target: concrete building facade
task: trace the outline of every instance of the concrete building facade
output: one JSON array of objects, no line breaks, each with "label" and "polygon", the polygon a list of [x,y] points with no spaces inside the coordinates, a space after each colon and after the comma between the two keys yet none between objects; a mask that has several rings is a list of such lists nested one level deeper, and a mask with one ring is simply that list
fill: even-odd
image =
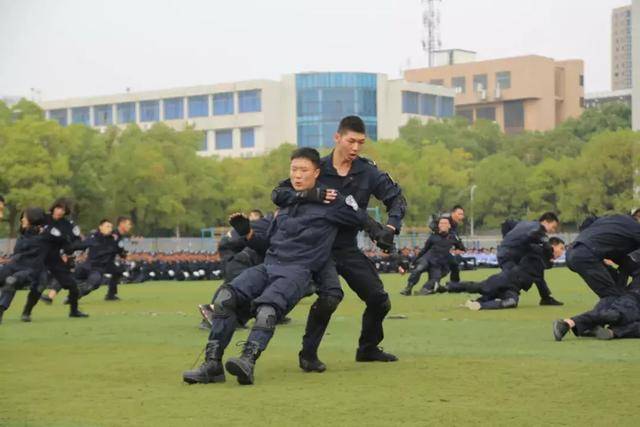
[{"label": "concrete building facade", "polygon": [[[134,123],[147,130],[155,123],[162,122],[176,129],[192,126],[204,132],[200,154],[224,157],[250,157],[264,154],[284,143],[320,148],[331,146],[338,122],[344,116],[354,114],[361,116],[366,123],[369,136],[372,140],[397,138],[400,127],[413,117],[426,121],[454,116],[454,91],[440,86],[389,79],[385,74],[345,72],[327,72],[323,73],[302,73],[286,75],[280,80],[261,80],[84,98],[41,102],[48,119],[55,120],[64,126],[79,123],[102,130],[113,125],[121,127]],[[408,96],[417,98],[430,108],[404,109],[403,99]]]},{"label": "concrete building facade", "polygon": [[550,130],[569,117],[577,117],[583,112],[584,92],[584,66],[582,60],[557,61],[550,58],[534,55],[472,62],[436,67],[406,70],[404,74],[405,80],[410,81],[444,85],[455,90],[456,114],[465,117],[471,122],[480,119],[496,121],[506,133],[516,133],[526,130],[541,131]]},{"label": "concrete building facade", "polygon": [[632,6],[630,5],[613,9],[611,17],[611,89],[614,91],[632,88],[632,85]]}]

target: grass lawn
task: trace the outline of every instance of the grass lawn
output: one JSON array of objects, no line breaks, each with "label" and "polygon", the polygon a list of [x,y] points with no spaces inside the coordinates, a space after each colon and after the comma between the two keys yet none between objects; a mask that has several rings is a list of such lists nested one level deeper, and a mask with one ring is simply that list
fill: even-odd
[{"label": "grass lawn", "polygon": [[[345,290],[346,298],[334,316],[319,354],[329,367],[325,374],[303,373],[297,366],[297,355],[311,298],[303,300],[291,315],[293,323],[278,328],[270,346],[257,363],[255,386],[239,386],[231,375],[224,384],[185,385],[180,374],[190,368],[205,344],[207,333],[198,329],[197,303],[207,302],[220,282],[163,282],[121,286],[121,302],[105,302],[103,287],[82,301],[81,308],[92,316],[88,319],[69,319],[61,297],[51,306],[37,305],[30,325],[18,320],[27,293],[20,291],[0,327],[0,426],[193,426],[216,425],[343,426],[347,425],[388,426],[463,425],[640,425],[640,404],[636,398],[640,385],[640,342],[634,340],[600,341],[568,335],[561,344],[552,340],[551,321],[587,310],[596,302],[596,298],[578,276],[565,269],[553,269],[547,276],[555,297],[565,302],[564,307],[539,307],[536,287],[521,297],[519,309],[475,312],[457,307],[468,297],[464,294],[406,297],[399,295],[407,276],[382,275],[393,304],[391,315],[404,315],[408,318],[386,320],[384,348],[401,358],[398,363],[355,363],[354,359],[363,305],[349,289]],[[462,272],[463,279],[481,279],[493,270]],[[247,331],[238,331],[233,342],[246,339]],[[226,354],[235,355],[239,349],[232,344]]]}]

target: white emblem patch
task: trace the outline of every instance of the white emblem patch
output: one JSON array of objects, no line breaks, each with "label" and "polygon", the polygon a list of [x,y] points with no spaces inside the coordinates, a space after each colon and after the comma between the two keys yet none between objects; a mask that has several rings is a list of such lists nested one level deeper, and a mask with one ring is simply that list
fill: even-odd
[{"label": "white emblem patch", "polygon": [[124,246],[123,242],[121,241],[118,242],[118,247],[123,248]]},{"label": "white emblem patch", "polygon": [[77,225],[73,227],[72,232],[75,236],[79,236],[80,234],[80,229]]},{"label": "white emblem patch", "polygon": [[54,227],[52,227],[50,231],[51,235],[55,236],[56,237],[60,237],[61,235],[61,231]]},{"label": "white emblem patch", "polygon": [[356,200],[355,199],[352,195],[346,196],[345,203],[349,206],[355,211],[358,211],[359,207]]}]

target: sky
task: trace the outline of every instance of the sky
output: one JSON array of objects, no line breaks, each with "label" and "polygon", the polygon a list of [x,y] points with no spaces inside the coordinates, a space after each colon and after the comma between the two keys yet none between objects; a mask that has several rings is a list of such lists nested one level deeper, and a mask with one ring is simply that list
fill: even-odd
[{"label": "sky", "polygon": [[[128,89],[138,91],[256,79],[278,79],[283,74],[310,71],[361,71],[387,73],[392,77],[400,77],[402,68],[426,66],[426,56],[421,50],[423,7],[420,0],[152,0],[0,0],[0,96],[36,96],[36,101],[121,93]],[[630,4],[631,0],[443,0],[440,4],[442,47],[475,50],[478,60],[532,54],[561,59],[583,59],[585,63],[585,90],[589,92],[610,90],[610,44],[611,9]]]}]

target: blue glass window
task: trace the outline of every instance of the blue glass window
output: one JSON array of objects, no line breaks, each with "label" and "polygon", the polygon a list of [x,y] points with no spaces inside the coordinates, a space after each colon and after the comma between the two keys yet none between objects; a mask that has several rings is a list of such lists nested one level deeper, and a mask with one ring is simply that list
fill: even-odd
[{"label": "blue glass window", "polygon": [[240,113],[253,112],[261,112],[261,90],[249,90],[238,92],[238,96],[239,110]]},{"label": "blue glass window", "polygon": [[426,94],[420,94],[420,114],[428,116],[437,116],[436,99],[437,99],[436,95]]},{"label": "blue glass window", "polygon": [[78,107],[76,108],[72,108],[71,112],[72,114],[72,123],[77,124],[83,124],[90,127],[90,107]]},{"label": "blue glass window", "polygon": [[233,138],[231,129],[227,129],[223,130],[215,130],[215,146],[216,150],[231,149],[233,148]]},{"label": "blue glass window", "polygon": [[205,117],[209,115],[209,99],[207,94],[202,96],[192,96],[188,98],[188,117]]},{"label": "blue glass window", "polygon": [[377,74],[365,73],[306,73],[296,75],[296,84],[298,145],[314,147],[328,147],[333,145],[333,136],[336,131],[340,119],[348,115],[357,115],[364,120],[367,130],[367,136],[372,139],[377,139]]},{"label": "blue glass window", "polygon": [[440,111],[439,116],[442,117],[453,117],[454,115],[454,101],[453,97],[439,97],[440,105]]},{"label": "blue glass window", "polygon": [[49,112],[49,116],[50,120],[52,120],[56,121],[62,126],[66,126],[68,122],[67,121],[67,109],[59,109],[55,110],[50,110]]},{"label": "blue glass window", "polygon": [[415,92],[403,91],[402,94],[402,112],[406,114],[419,114],[419,106],[418,104],[419,94]]},{"label": "blue glass window", "polygon": [[164,119],[167,120],[184,119],[184,105],[183,98],[171,98],[163,100],[164,114]]},{"label": "blue glass window", "polygon": [[94,126],[104,126],[113,124],[113,114],[112,105],[100,105],[94,107]]},{"label": "blue glass window", "polygon": [[144,101],[140,102],[140,121],[142,122],[159,121],[159,100],[154,100],[152,101]]},{"label": "blue glass window", "polygon": [[124,123],[132,123],[136,121],[135,103],[132,102],[128,103],[121,103],[116,105],[117,115],[117,123],[121,124]]},{"label": "blue glass window", "polygon": [[225,93],[218,93],[213,95],[213,115],[228,115],[234,113],[234,97],[232,92]]},{"label": "blue glass window", "polygon": [[242,128],[240,134],[241,132],[241,148],[254,148],[255,146],[255,129],[251,127],[252,128]]}]

